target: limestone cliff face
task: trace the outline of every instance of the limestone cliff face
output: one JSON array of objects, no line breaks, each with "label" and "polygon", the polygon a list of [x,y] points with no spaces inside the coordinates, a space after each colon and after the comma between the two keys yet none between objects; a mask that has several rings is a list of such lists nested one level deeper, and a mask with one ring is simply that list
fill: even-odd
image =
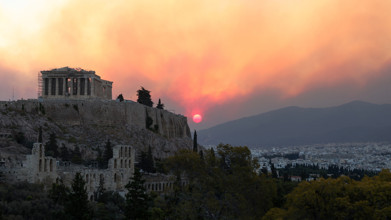
[{"label": "limestone cliff face", "polygon": [[152,119],[149,129],[167,138],[180,138],[191,137],[190,131],[188,126],[186,117],[172,113],[168,111],[149,107],[133,102],[100,101],[90,101],[74,102],[44,101],[42,104],[48,117],[52,118],[53,120],[72,125],[102,125],[106,126],[123,124],[121,125],[134,125],[140,128],[147,128],[147,116]]},{"label": "limestone cliff face", "polygon": [[[147,116],[152,119],[149,129],[167,138],[190,138],[191,136],[186,117],[182,115],[175,114],[168,111],[150,107],[134,102],[98,101],[100,100],[88,101],[70,101],[46,100],[41,102],[33,101],[26,101],[8,102],[8,108],[18,109],[22,111],[22,107],[26,113],[37,112],[44,114],[51,119],[62,124],[73,125],[100,125],[105,126],[128,125],[133,125],[138,127],[147,129]],[[4,103],[0,107],[4,107]]]},{"label": "limestone cliff face", "polygon": [[150,145],[156,157],[165,157],[171,155],[179,149],[187,148],[191,149],[192,143],[191,136],[186,117],[181,115],[175,114],[168,111],[149,107],[133,102],[99,101],[101,100],[77,101],[71,101],[47,100],[43,101],[33,100],[22,100],[13,102],[0,102],[0,132],[9,131],[22,131],[31,141],[37,134],[39,126],[43,127],[44,133],[44,142],[48,140],[49,133],[54,132],[58,138],[58,142],[72,148],[77,145],[83,151],[87,158],[92,158],[96,156],[95,150],[102,147],[109,138],[113,144],[125,144],[134,146],[137,151],[146,150]]}]

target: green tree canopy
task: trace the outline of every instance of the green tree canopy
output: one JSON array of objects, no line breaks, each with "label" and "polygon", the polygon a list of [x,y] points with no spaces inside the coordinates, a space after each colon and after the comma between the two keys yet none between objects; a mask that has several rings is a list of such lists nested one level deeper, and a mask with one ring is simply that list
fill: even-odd
[{"label": "green tree canopy", "polygon": [[74,219],[92,219],[92,211],[89,204],[88,196],[86,188],[86,183],[83,179],[83,178],[79,172],[77,172],[73,180],[71,188],[71,191],[69,195],[69,203],[67,203],[66,208],[66,213],[71,215]]},{"label": "green tree canopy", "polygon": [[153,106],[153,103],[151,98],[150,91],[145,89],[144,87],[141,87],[141,89],[137,91],[137,95],[138,97],[137,102],[145,105],[151,107]]},{"label": "green tree canopy", "polygon": [[55,133],[51,133],[49,137],[49,141],[45,144],[45,155],[54,157],[58,157],[59,155],[59,148],[56,139],[56,135]]},{"label": "green tree canopy", "polygon": [[166,167],[177,176],[183,176],[188,184],[178,189],[168,200],[174,208],[168,211],[171,219],[180,219],[259,219],[272,207],[277,195],[277,189],[273,179],[263,176],[258,176],[256,173],[257,164],[247,147],[235,147],[220,144],[217,148],[217,156],[212,149],[204,152],[203,158],[197,153],[192,150],[181,150],[176,155],[171,157],[166,160]]},{"label": "green tree canopy", "polygon": [[137,165],[139,169],[143,170],[145,172],[151,173],[155,173],[156,171],[154,160],[151,147],[150,145],[147,152],[141,151],[139,157],[139,161],[138,165]]},{"label": "green tree canopy", "polygon": [[287,200],[285,204],[285,209],[274,209],[269,211],[266,216],[281,216],[285,219],[391,219],[391,174],[389,170],[383,170],[378,176],[372,177],[364,177],[361,181],[357,181],[345,176],[342,176],[336,179],[329,178],[308,182],[302,182],[287,196]]},{"label": "green tree canopy", "polygon": [[197,137],[197,133],[195,129],[193,137],[193,150],[194,152],[198,152],[198,146]]},{"label": "green tree canopy", "polygon": [[146,181],[142,179],[142,175],[139,169],[135,169],[134,174],[130,181],[126,186],[126,188],[128,191],[125,196],[126,200],[125,215],[128,219],[148,219],[149,214],[148,210],[151,204],[151,199],[145,188],[143,184]]},{"label": "green tree canopy", "polygon": [[108,139],[105,145],[105,148],[103,154],[103,159],[100,163],[99,166],[102,168],[107,168],[108,164],[108,162],[113,156],[113,146],[109,139]]},{"label": "green tree canopy", "polygon": [[161,99],[159,97],[158,103],[156,107],[156,108],[160,109],[164,109],[164,104],[161,103]]},{"label": "green tree canopy", "polygon": [[118,102],[123,102],[124,100],[124,98],[122,94],[119,94],[116,100],[120,101]]}]

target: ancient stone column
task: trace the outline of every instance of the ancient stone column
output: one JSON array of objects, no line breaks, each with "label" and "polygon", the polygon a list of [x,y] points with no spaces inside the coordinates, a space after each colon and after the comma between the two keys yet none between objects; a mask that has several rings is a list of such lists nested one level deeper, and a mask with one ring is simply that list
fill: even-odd
[{"label": "ancient stone column", "polygon": [[77,82],[78,80],[77,84],[78,88],[78,91],[77,91],[79,95],[83,95],[81,93],[81,80],[80,79],[82,78],[78,78]]},{"label": "ancient stone column", "polygon": [[63,96],[67,95],[66,94],[67,89],[66,86],[66,79],[67,81],[66,77],[63,77]]},{"label": "ancient stone column", "polygon": [[49,93],[48,86],[49,88],[49,82],[48,78],[43,78],[43,87],[42,96],[47,96]]},{"label": "ancient stone column", "polygon": [[88,95],[88,78],[84,78],[84,95]]},{"label": "ancient stone column", "polygon": [[91,96],[94,97],[96,96],[95,91],[95,84],[94,79],[95,78],[91,77]]},{"label": "ancient stone column", "polygon": [[59,81],[57,77],[55,79],[55,95],[54,93],[55,97],[57,95],[59,95],[58,88],[59,90]]},{"label": "ancient stone column", "polygon": [[50,96],[52,91],[51,90],[52,82],[52,78],[49,77],[48,80],[48,96]]},{"label": "ancient stone column", "polygon": [[74,83],[74,78],[70,78],[71,80],[70,79],[71,83],[71,88],[70,95],[73,96],[74,86],[75,86]]},{"label": "ancient stone column", "polygon": [[87,95],[90,96],[91,96],[91,78],[87,78]]}]

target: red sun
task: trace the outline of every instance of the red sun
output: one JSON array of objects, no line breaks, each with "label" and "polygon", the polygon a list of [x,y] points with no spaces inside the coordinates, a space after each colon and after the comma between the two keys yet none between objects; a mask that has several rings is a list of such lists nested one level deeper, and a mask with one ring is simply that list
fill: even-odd
[{"label": "red sun", "polygon": [[196,123],[200,123],[202,120],[202,116],[200,114],[197,114],[193,115],[193,121]]}]

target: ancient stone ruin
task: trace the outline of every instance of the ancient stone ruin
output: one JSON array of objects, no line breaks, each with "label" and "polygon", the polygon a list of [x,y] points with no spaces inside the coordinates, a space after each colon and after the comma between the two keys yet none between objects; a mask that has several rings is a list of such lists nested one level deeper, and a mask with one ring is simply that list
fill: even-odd
[{"label": "ancient stone ruin", "polygon": [[[47,187],[58,180],[61,180],[66,186],[70,187],[74,178],[76,173],[80,173],[86,183],[86,189],[90,200],[96,199],[96,194],[101,183],[106,190],[119,192],[123,196],[126,191],[125,187],[134,173],[135,165],[135,149],[128,145],[117,145],[113,147],[113,157],[109,160],[107,169],[100,169],[96,167],[89,167],[73,164],[67,161],[60,161],[55,158],[45,155],[45,146],[41,143],[35,143],[32,150],[32,154],[26,156],[26,160],[20,162],[20,166],[7,166],[4,161],[0,161],[0,173],[10,181],[26,181],[32,183],[36,183],[43,184]],[[177,177],[170,175],[166,175],[157,173],[155,174],[144,173],[143,178],[147,181],[143,184],[147,191],[152,191],[161,193],[172,190]],[[189,184],[186,178],[181,180],[181,185]]]},{"label": "ancient stone ruin", "polygon": [[[82,177],[86,182],[86,188],[91,198],[99,187],[100,182],[103,182],[105,189],[112,191],[122,191],[125,189],[125,185],[128,183],[134,172],[135,154],[134,148],[128,145],[117,145],[113,147],[113,157],[108,162],[108,169],[99,169],[96,167],[87,167],[66,162],[59,161],[54,158],[49,156],[45,156],[45,146],[41,143],[35,143],[33,147],[31,155],[27,155],[26,160],[22,162],[20,168],[13,167],[9,170],[18,181],[26,181],[32,183],[41,183],[49,186],[58,179],[61,179],[65,185],[70,186],[74,177],[77,172],[81,173]],[[7,171],[3,167],[2,171]]]},{"label": "ancient stone ruin", "polygon": [[[151,146],[154,150],[154,157],[165,158],[171,155],[179,149],[189,149],[192,145],[190,130],[185,116],[177,114],[161,109],[149,107],[129,100],[118,102],[112,99],[112,82],[101,79],[94,71],[65,67],[46,71],[42,71],[38,83],[39,95],[38,99],[11,101],[0,101],[0,181],[14,182],[23,181],[42,184],[48,189],[55,181],[60,180],[69,188],[76,173],[80,173],[86,182],[86,187],[90,200],[94,199],[100,184],[108,191],[116,191],[123,195],[127,192],[125,187],[133,175],[137,156],[136,152]],[[92,147],[98,148],[109,137],[121,144],[113,147],[113,156],[108,162],[106,169],[99,168],[96,161],[85,165],[74,164],[69,161],[45,155],[45,144],[38,137],[38,143],[32,143],[37,134],[37,128],[42,126],[43,130],[55,133],[63,146],[72,149],[77,145],[86,147],[84,153],[89,160],[95,159]],[[147,191],[162,193],[173,190],[174,183],[178,184],[176,176],[144,172],[143,177],[146,181],[144,185]],[[179,184],[186,185],[187,179],[182,177]],[[17,136],[20,132],[21,138],[18,143]],[[146,121],[152,122],[147,125]]]},{"label": "ancient stone ruin", "polygon": [[105,99],[112,100],[112,84],[113,82],[101,79],[100,76],[96,75],[94,71],[88,71],[78,68],[63,67],[46,71],[41,71],[41,75],[39,83],[39,96],[44,99],[75,99],[79,100],[96,98],[101,99]]}]

